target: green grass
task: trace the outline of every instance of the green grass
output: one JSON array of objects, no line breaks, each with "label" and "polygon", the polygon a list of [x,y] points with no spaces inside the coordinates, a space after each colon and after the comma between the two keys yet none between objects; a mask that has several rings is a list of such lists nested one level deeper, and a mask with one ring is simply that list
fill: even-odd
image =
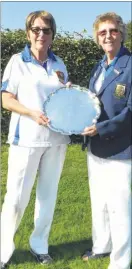
[{"label": "green grass", "polygon": [[[92,246],[91,235],[91,213],[89,192],[86,161],[86,152],[81,151],[81,145],[69,145],[63,171],[59,185],[57,202],[49,240],[49,251],[55,262],[51,265],[45,266],[37,264],[33,256],[30,254],[28,240],[33,228],[33,217],[35,193],[35,182],[30,201],[15,237],[16,249],[11,259],[10,269],[43,269],[41,268],[50,269],[107,269],[110,258],[100,259],[96,261],[84,262],[81,260],[81,256],[84,252],[84,251]],[[6,188],[7,161],[8,151],[8,146],[2,146],[2,181],[1,185],[2,193],[2,203]]]}]

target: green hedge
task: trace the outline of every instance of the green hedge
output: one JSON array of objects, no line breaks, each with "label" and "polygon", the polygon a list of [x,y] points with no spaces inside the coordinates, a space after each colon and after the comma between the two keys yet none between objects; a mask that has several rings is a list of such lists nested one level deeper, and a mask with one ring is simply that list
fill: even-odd
[{"label": "green hedge", "polygon": [[[52,46],[53,52],[62,58],[67,67],[69,75],[69,79],[72,83],[87,87],[91,71],[96,62],[101,59],[104,54],[102,50],[97,47],[97,46],[90,37],[84,37],[77,39],[70,33],[66,32],[61,34],[59,33],[57,34]],[[20,30],[11,31],[8,29],[1,33],[1,73],[3,74],[4,69],[11,56],[16,53],[21,51],[25,46],[27,42],[25,31],[18,29]],[[10,116],[10,112],[6,111],[2,109],[1,125],[2,127],[2,136],[7,136]],[[75,136],[74,141],[75,143]]]},{"label": "green hedge", "polygon": [[[102,57],[103,52],[96,45],[91,38],[84,38],[78,39],[80,40],[75,39],[73,35],[67,33],[66,35],[57,34],[52,46],[52,51],[53,49],[54,53],[61,57],[64,61],[67,67],[69,75],[69,79],[70,79],[74,82],[72,83],[80,84],[83,86],[87,86],[88,81],[91,69],[96,62]],[[19,30],[13,31],[7,30],[9,31],[2,32],[1,35],[1,58],[2,58],[1,62],[2,74],[5,67],[11,56],[12,55],[22,50],[27,42],[25,33],[23,30]]]},{"label": "green hedge", "polygon": [[[63,59],[67,67],[69,75],[69,80],[76,84],[87,87],[90,74],[91,70],[96,62],[101,58],[103,53],[96,45],[91,38],[82,38],[78,40],[74,38],[73,34],[66,33],[61,34],[57,34],[52,46],[53,52]],[[12,55],[22,50],[27,42],[26,35],[23,30],[18,30],[12,31],[8,30],[1,33],[1,59],[2,57],[1,64],[2,74],[7,63]],[[7,111],[2,108],[1,127],[2,125],[2,136],[7,137],[10,116],[10,112]],[[73,136],[72,143],[80,142],[80,136]]]}]

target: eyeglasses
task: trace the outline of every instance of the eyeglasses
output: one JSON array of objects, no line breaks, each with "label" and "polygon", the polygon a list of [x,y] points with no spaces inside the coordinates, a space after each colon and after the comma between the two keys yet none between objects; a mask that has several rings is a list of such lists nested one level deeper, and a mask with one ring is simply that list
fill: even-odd
[{"label": "eyeglasses", "polygon": [[35,27],[31,27],[30,29],[34,34],[39,35],[42,30],[43,34],[48,35],[50,35],[52,32],[51,28],[45,28]]},{"label": "eyeglasses", "polygon": [[107,30],[109,31],[105,30],[100,31],[96,34],[99,34],[97,35],[103,37],[107,35],[108,31],[110,34],[111,35],[117,35],[119,31],[117,28],[113,28],[111,29]]}]

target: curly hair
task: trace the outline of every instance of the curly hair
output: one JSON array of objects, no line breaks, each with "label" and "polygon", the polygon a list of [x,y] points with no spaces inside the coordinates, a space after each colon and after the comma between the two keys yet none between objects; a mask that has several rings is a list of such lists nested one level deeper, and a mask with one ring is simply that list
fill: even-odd
[{"label": "curly hair", "polygon": [[118,27],[118,29],[120,32],[122,36],[122,42],[123,44],[126,39],[127,35],[126,26],[121,17],[115,13],[113,12],[110,12],[102,14],[98,16],[97,16],[95,21],[93,25],[93,34],[94,40],[97,45],[99,45],[98,41],[98,37],[97,32],[98,32],[99,24],[103,22],[108,21],[116,22]]}]

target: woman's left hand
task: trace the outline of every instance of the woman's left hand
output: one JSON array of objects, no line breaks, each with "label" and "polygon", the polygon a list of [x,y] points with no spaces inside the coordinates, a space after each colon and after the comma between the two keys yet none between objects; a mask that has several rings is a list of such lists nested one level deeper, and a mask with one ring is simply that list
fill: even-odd
[{"label": "woman's left hand", "polygon": [[91,137],[96,135],[98,133],[97,130],[96,125],[91,125],[93,126],[87,127],[85,128],[82,134],[82,135],[86,135],[91,136]]}]

